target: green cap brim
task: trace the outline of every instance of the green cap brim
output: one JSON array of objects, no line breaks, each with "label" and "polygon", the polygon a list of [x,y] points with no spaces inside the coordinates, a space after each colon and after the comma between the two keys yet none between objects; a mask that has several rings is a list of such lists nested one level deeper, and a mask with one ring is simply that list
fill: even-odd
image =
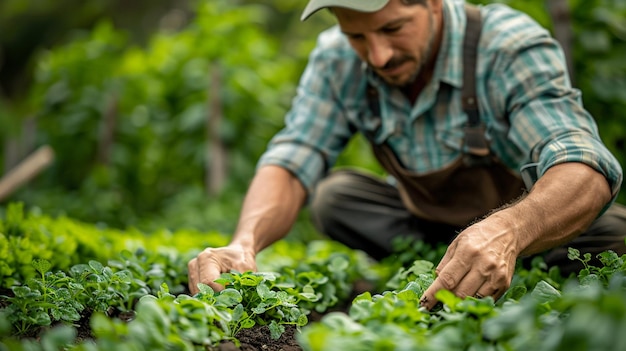
[{"label": "green cap brim", "polygon": [[305,20],[320,9],[331,7],[341,7],[363,12],[374,12],[379,10],[385,6],[390,0],[310,0],[301,16],[301,21]]}]

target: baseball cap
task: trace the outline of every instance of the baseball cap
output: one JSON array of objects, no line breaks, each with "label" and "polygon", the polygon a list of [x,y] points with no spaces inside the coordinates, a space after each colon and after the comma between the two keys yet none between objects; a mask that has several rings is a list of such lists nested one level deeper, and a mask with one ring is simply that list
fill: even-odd
[{"label": "baseball cap", "polygon": [[390,0],[310,0],[301,16],[301,20],[303,21],[322,8],[333,7],[341,7],[363,12],[374,12],[384,7]]}]

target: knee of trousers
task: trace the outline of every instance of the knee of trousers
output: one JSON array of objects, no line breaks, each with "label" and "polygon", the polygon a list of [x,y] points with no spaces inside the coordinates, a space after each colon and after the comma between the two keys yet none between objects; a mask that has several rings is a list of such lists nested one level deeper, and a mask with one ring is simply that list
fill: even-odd
[{"label": "knee of trousers", "polygon": [[350,174],[342,172],[336,172],[321,181],[317,186],[311,202],[309,206],[312,220],[317,229],[327,234],[327,229],[340,221],[343,216],[342,213],[345,212],[345,206],[339,206],[346,202],[349,197],[347,190],[352,182],[352,178]]}]

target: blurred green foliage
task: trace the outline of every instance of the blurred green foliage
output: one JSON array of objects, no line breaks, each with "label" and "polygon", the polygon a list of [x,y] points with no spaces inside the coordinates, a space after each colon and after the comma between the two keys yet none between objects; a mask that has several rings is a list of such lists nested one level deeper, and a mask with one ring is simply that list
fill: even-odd
[{"label": "blurred green foliage", "polygon": [[[198,7],[194,21],[185,29],[175,33],[155,33],[145,48],[130,45],[125,35],[106,21],[102,22],[85,38],[45,53],[38,61],[35,73],[35,84],[29,97],[33,106],[37,106],[38,140],[53,147],[58,155],[55,164],[37,186],[61,189],[56,197],[39,198],[39,189],[22,192],[26,198],[33,197],[30,202],[43,206],[42,201],[64,207],[63,197],[76,193],[78,217],[96,218],[116,224],[133,222],[139,214],[157,212],[175,196],[195,187],[201,189],[205,159],[206,121],[210,117],[208,92],[218,92],[225,118],[220,126],[219,137],[229,151],[229,162],[235,171],[229,172],[231,184],[243,187],[253,173],[256,160],[267,141],[267,136],[278,130],[292,94],[297,76],[293,59],[278,54],[279,43],[261,28],[268,16],[261,6],[233,6],[224,1],[202,3]],[[108,165],[99,162],[97,148],[107,112],[115,114],[115,136]],[[223,79],[218,89],[210,90],[211,70],[218,70]],[[82,198],[91,202],[86,207]]]},{"label": "blurred green foliage", "polygon": [[[8,44],[27,39],[26,30],[8,32],[6,28],[45,28],[39,20],[19,21],[36,15],[55,17],[61,28],[84,29],[66,37],[65,44],[23,54],[27,73],[21,76],[24,93],[18,94],[19,89],[0,89],[0,139],[12,138],[19,134],[25,117],[34,117],[38,123],[34,145],[50,144],[57,154],[54,165],[9,200],[20,200],[54,215],[63,213],[79,219],[120,227],[132,225],[150,229],[157,227],[189,227],[232,232],[246,186],[253,174],[256,161],[270,138],[280,128],[308,54],[315,42],[317,33],[334,22],[331,14],[323,13],[302,24],[298,19],[305,2],[287,0],[192,1],[164,2],[153,6],[162,10],[160,19],[151,4],[140,2],[133,6],[94,0],[72,5],[69,0],[58,3],[44,1],[45,5],[33,11],[20,0],[7,0],[0,5],[0,41],[6,58]],[[618,0],[569,0],[574,37],[573,61],[576,85],[582,90],[585,104],[598,121],[603,139],[622,163],[626,165],[625,130],[622,114],[626,105],[626,4]],[[211,119],[210,98],[217,91],[224,117],[216,134],[228,152],[227,182],[221,192],[207,197],[204,182],[207,160],[207,121]],[[338,165],[355,164],[379,171],[363,138],[354,138]],[[508,0],[503,2],[526,12],[551,30],[552,22],[543,0]],[[306,211],[294,230],[308,236],[313,230],[306,223]],[[111,127],[114,132],[109,149],[102,150],[103,136]],[[217,70],[221,78],[216,90],[212,75]],[[46,45],[32,46],[40,49],[55,43],[51,38]],[[145,29],[150,18],[154,18],[150,32]],[[0,145],[5,156],[8,147]],[[75,12],[64,9],[76,6]]]}]

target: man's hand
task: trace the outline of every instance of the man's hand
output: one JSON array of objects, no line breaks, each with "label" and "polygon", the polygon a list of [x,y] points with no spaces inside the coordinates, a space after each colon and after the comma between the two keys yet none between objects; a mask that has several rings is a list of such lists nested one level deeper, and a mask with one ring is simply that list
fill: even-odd
[{"label": "man's hand", "polygon": [[514,272],[516,260],[518,254],[515,243],[515,237],[511,228],[495,216],[491,217],[471,226],[458,235],[456,239],[450,244],[442,260],[436,269],[437,277],[433,283],[422,296],[421,305],[430,310],[436,305],[437,301],[434,295],[438,291],[443,289],[451,291],[460,297],[473,296],[479,298],[491,296],[497,299],[504,294],[510,285]]},{"label": "man's hand", "polygon": [[248,271],[256,271],[255,257],[258,252],[285,236],[289,231],[296,220],[299,211],[306,198],[306,190],[297,178],[288,170],[278,166],[268,165],[260,168],[255,176],[245,197],[238,224],[230,244],[222,248],[207,248],[188,263],[190,292],[195,295],[199,290],[196,284],[201,283],[207,284],[217,291],[222,290],[223,286],[214,282],[221,274],[234,270],[242,273]]},{"label": "man's hand", "polygon": [[214,282],[215,279],[219,278],[220,274],[234,270],[239,272],[256,271],[255,254],[245,250],[241,246],[235,245],[230,245],[222,248],[207,248],[188,263],[189,277],[189,288],[192,296],[199,292],[198,283],[203,283],[208,285],[216,291],[224,290],[223,286]]}]

